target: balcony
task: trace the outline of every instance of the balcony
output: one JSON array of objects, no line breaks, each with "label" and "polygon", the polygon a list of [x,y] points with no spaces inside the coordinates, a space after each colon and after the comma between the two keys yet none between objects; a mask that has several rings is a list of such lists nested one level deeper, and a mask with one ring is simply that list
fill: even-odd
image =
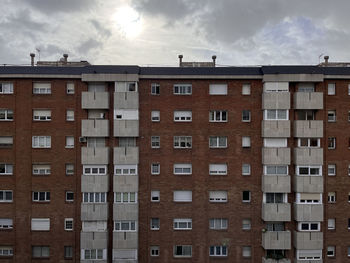
[{"label": "balcony", "polygon": [[295,120],[294,123],[294,137],[303,138],[322,138],[323,136],[323,121],[321,120]]},{"label": "balcony", "polygon": [[262,233],[262,245],[264,249],[273,249],[280,250],[291,249],[291,232],[289,231],[268,231],[264,233]]},{"label": "balcony", "polygon": [[108,203],[104,203],[100,204],[96,203],[97,204],[89,203],[81,203],[81,221],[104,221],[108,220]]},{"label": "balcony", "polygon": [[295,92],[294,95],[294,109],[311,109],[309,110],[316,109],[323,109],[323,93],[321,92]]},{"label": "balcony", "polygon": [[113,248],[116,249],[137,249],[138,247],[138,232],[113,232]]},{"label": "balcony", "polygon": [[268,148],[264,147],[263,149],[262,147],[262,163],[265,165],[269,165],[288,164],[289,166],[290,162],[290,148]]},{"label": "balcony", "polygon": [[291,180],[289,175],[263,175],[262,178],[262,190],[263,192],[278,193],[290,193],[291,191]]},{"label": "balcony", "polygon": [[299,165],[322,165],[323,163],[323,148],[294,148],[294,164]]},{"label": "balcony", "polygon": [[82,92],[82,109],[109,109],[109,93],[107,92]]},{"label": "balcony", "polygon": [[267,92],[262,94],[262,109],[290,109],[290,93],[288,92]]},{"label": "balcony", "polygon": [[295,192],[304,193],[323,193],[324,188],[323,187],[323,177],[321,176],[299,176],[295,175],[294,178],[294,190]]},{"label": "balcony", "polygon": [[305,259],[301,260],[295,259],[295,261],[293,262],[298,263],[323,263],[323,260],[322,259],[316,260],[303,260]]},{"label": "balcony", "polygon": [[109,162],[109,148],[107,147],[82,147],[81,150],[81,156],[82,164],[108,164]]},{"label": "balcony", "polygon": [[117,175],[119,176],[114,176],[113,181],[114,179],[113,190],[115,192],[138,192],[138,183],[139,177],[136,175]]},{"label": "balcony", "polygon": [[296,249],[303,249],[316,250],[323,249],[323,232],[302,232],[294,231],[293,236],[293,244]]},{"label": "balcony", "polygon": [[139,148],[137,147],[114,147],[114,164],[138,164],[139,162]]},{"label": "balcony", "polygon": [[262,259],[262,263],[291,263],[290,259],[284,258],[280,259],[276,259],[268,258],[263,257]]},{"label": "balcony", "polygon": [[81,248],[92,249],[106,249],[108,246],[108,232],[81,232],[80,235]]},{"label": "balcony", "polygon": [[275,222],[279,222],[283,221],[286,222],[291,221],[291,204],[289,203],[263,203],[262,206],[262,219],[265,221]]},{"label": "balcony", "polygon": [[115,92],[114,95],[114,109],[138,109],[139,107],[139,93],[137,92]]},{"label": "balcony", "polygon": [[109,135],[109,120],[97,119],[89,119],[87,120],[82,120],[82,131],[81,133],[83,137],[108,137]]},{"label": "balcony", "polygon": [[304,221],[319,221],[319,222],[323,221],[323,204],[296,204],[295,202],[294,207],[294,219],[299,222]]},{"label": "balcony", "polygon": [[139,120],[114,120],[114,137],[138,137],[139,135]]},{"label": "balcony", "polygon": [[133,204],[127,203],[114,203],[113,206],[113,220],[138,220],[138,203]]},{"label": "balcony", "polygon": [[262,137],[275,138],[285,138],[290,137],[290,121],[285,121],[263,120],[262,123]]},{"label": "balcony", "polygon": [[109,176],[107,175],[82,175],[81,178],[81,192],[108,192],[109,190]]}]

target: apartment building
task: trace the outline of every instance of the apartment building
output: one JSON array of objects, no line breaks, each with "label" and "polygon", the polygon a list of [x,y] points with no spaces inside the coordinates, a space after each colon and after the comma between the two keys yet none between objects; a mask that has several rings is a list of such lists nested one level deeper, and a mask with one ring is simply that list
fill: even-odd
[{"label": "apartment building", "polygon": [[204,67],[181,62],[179,67],[97,66],[87,64],[59,65],[0,68],[0,262],[240,262],[289,263],[348,262],[350,258],[350,69],[344,65],[300,66],[222,67],[215,67],[215,59]]}]

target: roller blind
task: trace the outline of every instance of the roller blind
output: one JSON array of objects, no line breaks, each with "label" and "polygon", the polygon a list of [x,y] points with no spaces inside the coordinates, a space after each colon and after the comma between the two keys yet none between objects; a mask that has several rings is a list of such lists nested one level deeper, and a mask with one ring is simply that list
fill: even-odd
[{"label": "roller blind", "polygon": [[227,95],[227,84],[210,84],[209,89],[209,94],[212,95]]},{"label": "roller blind", "polygon": [[11,136],[1,136],[0,139],[0,144],[4,144],[6,145],[13,144],[13,137]]},{"label": "roller blind", "polygon": [[46,231],[50,230],[50,219],[48,218],[32,218],[31,223],[31,230],[38,231]]},{"label": "roller blind", "polygon": [[300,193],[300,199],[303,200],[320,200],[320,194],[318,193]]},{"label": "roller blind", "polygon": [[264,141],[264,147],[287,147],[287,139],[281,138],[265,138]]},{"label": "roller blind", "polygon": [[174,191],[174,201],[181,202],[188,202],[192,201],[192,191]]},{"label": "roller blind", "polygon": [[135,249],[113,249],[113,258],[114,260],[127,259],[131,259],[136,260],[137,258],[137,250]]}]

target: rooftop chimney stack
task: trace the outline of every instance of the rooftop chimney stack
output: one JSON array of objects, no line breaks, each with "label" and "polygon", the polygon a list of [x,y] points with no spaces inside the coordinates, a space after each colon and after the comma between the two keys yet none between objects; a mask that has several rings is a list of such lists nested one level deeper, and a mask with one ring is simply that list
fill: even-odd
[{"label": "rooftop chimney stack", "polygon": [[217,59],[216,55],[214,55],[212,56],[213,64],[214,68],[216,65],[216,57]]},{"label": "rooftop chimney stack", "polygon": [[179,68],[180,66],[181,68],[182,64],[183,55],[180,55],[178,56],[179,60]]},{"label": "rooftop chimney stack", "polygon": [[35,54],[34,53],[30,53],[31,61],[31,66],[34,66],[34,62]]},{"label": "rooftop chimney stack", "polygon": [[328,65],[329,56],[324,56],[325,64],[326,65]]},{"label": "rooftop chimney stack", "polygon": [[64,62],[63,60],[64,64],[67,64],[68,60],[68,54],[63,54]]}]

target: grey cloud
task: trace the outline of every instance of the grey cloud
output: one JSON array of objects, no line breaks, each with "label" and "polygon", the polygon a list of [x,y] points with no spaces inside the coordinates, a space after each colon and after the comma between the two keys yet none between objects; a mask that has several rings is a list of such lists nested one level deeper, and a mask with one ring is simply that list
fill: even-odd
[{"label": "grey cloud", "polygon": [[86,54],[92,50],[103,46],[102,42],[100,42],[92,38],[91,38],[81,43],[77,48],[77,50],[79,53]]},{"label": "grey cloud", "polygon": [[41,12],[49,14],[60,12],[64,12],[67,13],[85,10],[94,6],[96,2],[95,0],[18,0],[16,1],[22,4],[25,4]]},{"label": "grey cloud", "polygon": [[95,28],[100,35],[108,37],[111,36],[111,31],[103,26],[103,25],[96,20],[95,19],[91,19],[90,22]]}]

